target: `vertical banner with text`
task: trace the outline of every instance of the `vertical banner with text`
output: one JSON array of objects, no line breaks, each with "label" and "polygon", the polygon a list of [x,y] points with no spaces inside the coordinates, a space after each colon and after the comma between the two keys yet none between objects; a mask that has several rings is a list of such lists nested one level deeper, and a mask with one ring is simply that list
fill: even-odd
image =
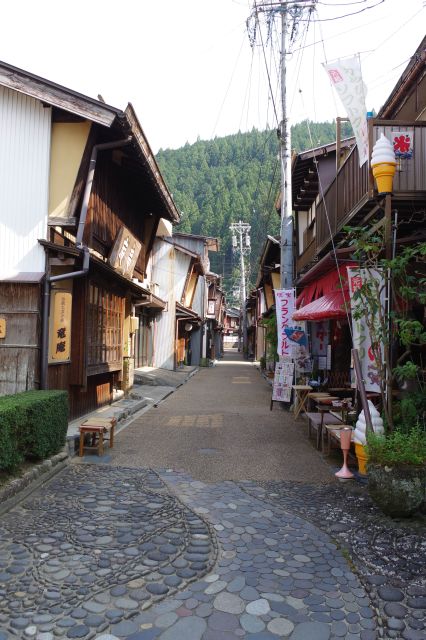
[{"label": "vertical banner with text", "polygon": [[384,309],[384,288],[383,277],[379,272],[372,270],[351,268],[347,267],[348,273],[352,317],[353,343],[354,348],[358,350],[362,374],[366,390],[372,392],[380,392],[379,375],[377,366],[372,347],[372,342],[371,337],[363,311],[365,307],[365,302],[360,298],[356,298],[354,294],[361,288],[366,281],[372,278],[378,282],[378,287],[381,293],[381,303]]},{"label": "vertical banner with text", "polygon": [[365,92],[360,63],[359,56],[358,55],[348,58],[340,59],[328,64],[322,63],[346,111],[355,135],[359,156],[359,165],[360,167],[368,160],[368,144],[367,119],[365,101]]},{"label": "vertical banner with text", "polygon": [[284,330],[291,328],[293,324],[293,320],[292,320],[295,307],[295,294],[294,289],[282,289],[280,290],[275,290],[277,329],[278,338],[277,353],[284,361],[292,360],[292,349],[290,341]]}]

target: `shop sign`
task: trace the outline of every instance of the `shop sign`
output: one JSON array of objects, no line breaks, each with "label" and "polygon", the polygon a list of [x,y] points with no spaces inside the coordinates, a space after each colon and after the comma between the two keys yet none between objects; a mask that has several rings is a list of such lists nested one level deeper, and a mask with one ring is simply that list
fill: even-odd
[{"label": "shop sign", "polygon": [[358,319],[353,316],[358,312],[364,303],[359,299],[354,299],[354,294],[363,284],[371,278],[373,278],[379,282],[379,289],[382,294],[382,298],[381,303],[384,311],[384,286],[382,274],[374,270],[348,268],[348,274],[352,316],[353,345],[358,351],[365,388],[369,392],[380,392],[380,379],[376,359],[373,352],[371,336],[366,321],[365,316],[361,315]]},{"label": "shop sign", "polygon": [[311,322],[311,329],[312,353],[314,358],[317,358],[318,364],[318,369],[322,371],[327,368],[327,350],[329,338],[328,337],[328,321],[321,321],[317,322]]},{"label": "shop sign", "polygon": [[413,136],[414,130],[408,131],[393,131],[392,134],[393,145],[394,151],[396,158],[407,159],[411,159],[413,156]]},{"label": "shop sign", "polygon": [[305,372],[312,371],[312,362],[310,358],[307,334],[304,325],[291,328],[286,328],[285,332],[290,342],[292,358],[294,360],[297,372]]},{"label": "shop sign", "polygon": [[72,295],[70,291],[53,290],[51,296],[50,336],[49,345],[49,362],[53,363],[70,361],[71,345],[71,323],[72,301]]},{"label": "shop sign", "polygon": [[208,311],[207,315],[214,316],[215,314],[215,300],[209,300],[208,303]]},{"label": "shop sign", "polygon": [[6,319],[4,318],[0,318],[0,338],[2,339],[6,337]]},{"label": "shop sign", "polygon": [[134,269],[140,253],[142,245],[124,225],[120,230],[117,236],[108,260],[109,264],[118,272],[130,279],[132,278]]},{"label": "shop sign", "polygon": [[294,375],[294,363],[290,362],[277,362],[275,366],[274,381],[273,380],[272,401],[290,402]]},{"label": "shop sign", "polygon": [[291,328],[293,324],[293,320],[292,320],[295,307],[295,294],[294,289],[283,289],[281,290],[274,290],[275,294],[278,341],[277,352],[284,360],[291,360],[292,356],[292,348],[288,337],[285,332],[286,328]]}]

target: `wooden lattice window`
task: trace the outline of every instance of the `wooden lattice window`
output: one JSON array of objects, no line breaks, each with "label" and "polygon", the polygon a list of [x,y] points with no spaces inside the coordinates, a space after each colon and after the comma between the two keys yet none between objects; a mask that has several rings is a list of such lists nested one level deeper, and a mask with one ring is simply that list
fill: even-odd
[{"label": "wooden lattice window", "polygon": [[87,339],[88,349],[88,361],[89,373],[98,373],[105,371],[117,370],[122,368],[123,326],[125,299],[120,297],[93,283],[89,284],[88,331]]}]

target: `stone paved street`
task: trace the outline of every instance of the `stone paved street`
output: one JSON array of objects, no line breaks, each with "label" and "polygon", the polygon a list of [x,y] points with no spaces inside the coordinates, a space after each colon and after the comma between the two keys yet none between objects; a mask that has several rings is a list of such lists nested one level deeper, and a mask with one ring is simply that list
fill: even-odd
[{"label": "stone paved street", "polygon": [[79,458],[0,519],[0,640],[19,638],[50,640],[62,638],[153,640],[272,640],[285,637],[294,640],[368,640],[380,637],[413,640],[425,638],[424,523],[418,521],[413,529],[380,517],[367,498],[364,487],[347,488],[334,482],[333,469],[307,441],[304,422],[294,423],[291,414],[279,410],[269,411],[269,387],[252,365],[230,359],[214,368],[203,370],[157,409],[150,411],[120,433],[114,448],[103,458]]}]

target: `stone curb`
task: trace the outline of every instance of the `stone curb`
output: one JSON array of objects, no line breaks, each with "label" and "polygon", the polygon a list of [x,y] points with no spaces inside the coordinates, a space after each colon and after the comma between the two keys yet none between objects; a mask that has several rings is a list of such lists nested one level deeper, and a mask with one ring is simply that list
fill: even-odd
[{"label": "stone curb", "polygon": [[4,488],[0,490],[0,516],[8,511],[25,498],[36,489],[62,470],[67,466],[69,456],[65,450],[50,458],[37,464],[31,469],[25,473],[22,477],[11,480]]},{"label": "stone curb", "polygon": [[[178,389],[188,382],[195,374],[199,372],[199,368],[196,368],[188,374],[186,378],[176,386],[171,388],[171,390],[158,400],[152,403],[148,402],[146,398],[142,398],[138,401],[131,402],[125,407],[120,406],[118,403],[123,403],[123,399],[118,400],[116,403],[111,403],[110,410],[119,409],[113,414],[117,421],[115,436],[132,423],[136,419],[145,412],[153,408],[156,408]],[[68,450],[68,455],[72,457],[76,456],[78,452],[79,433],[67,437],[66,445]]]}]

